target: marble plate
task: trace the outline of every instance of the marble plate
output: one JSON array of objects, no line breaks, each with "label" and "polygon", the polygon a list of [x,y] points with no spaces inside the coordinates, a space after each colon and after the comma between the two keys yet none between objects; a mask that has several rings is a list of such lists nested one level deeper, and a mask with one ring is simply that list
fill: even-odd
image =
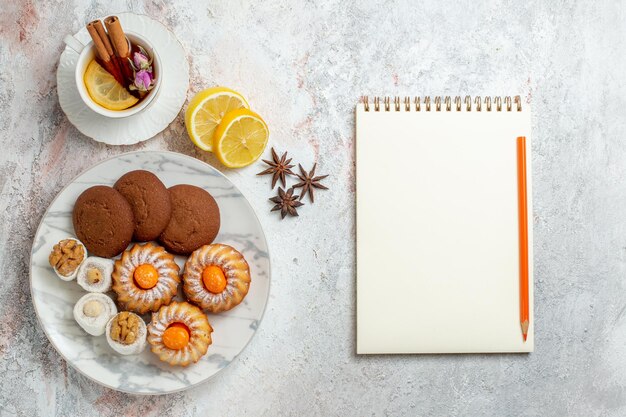
[{"label": "marble plate", "polygon": [[[262,317],[268,298],[270,282],[270,262],[265,235],[254,211],[240,191],[221,173],[205,163],[191,157],[175,153],[156,151],[140,151],[120,155],[101,162],[78,176],[58,194],[44,215],[34,238],[30,263],[30,277],[32,300],[40,323],[51,343],[66,361],[84,375],[103,385],[116,390],[139,394],[164,394],[186,389],[207,380],[229,365],[246,346],[254,334]],[[138,356],[120,356],[108,346],[105,336],[93,337],[84,332],[73,319],[72,307],[85,292],[75,281],[65,282],[56,277],[47,260],[53,245],[63,238],[75,236],[71,220],[72,208],[77,197],[90,186],[99,184],[112,185],[122,174],[135,169],[144,169],[155,173],[167,187],[184,183],[203,187],[215,197],[221,212],[221,230],[215,241],[228,244],[242,252],[250,266],[252,279],[249,293],[242,303],[230,311],[217,315],[207,315],[214,329],[213,342],[205,356],[197,363],[186,368],[174,367],[161,362],[148,348]],[[182,268],[185,258],[177,257],[177,261]]]},{"label": "marble plate", "polygon": [[[141,113],[121,119],[111,119],[94,112],[84,104],[76,87],[75,68],[79,55],[67,45],[61,55],[57,71],[57,88],[60,105],[70,121],[80,132],[97,141],[112,145],[130,145],[149,139],[164,130],[176,117],[184,104],[189,84],[189,68],[184,49],[174,34],[161,23],[147,16],[130,13],[116,13],[124,29],[143,35],[153,43],[162,61],[162,84],[154,103]],[[73,36],[84,44],[92,42],[87,30],[84,26]]]}]

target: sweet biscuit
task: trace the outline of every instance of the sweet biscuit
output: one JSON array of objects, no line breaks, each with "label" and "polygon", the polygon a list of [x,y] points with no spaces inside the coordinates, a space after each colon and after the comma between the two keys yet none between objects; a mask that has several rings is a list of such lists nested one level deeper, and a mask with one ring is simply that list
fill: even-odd
[{"label": "sweet biscuit", "polygon": [[134,241],[149,241],[157,239],[169,223],[172,209],[168,190],[159,179],[157,176],[150,172],[143,170],[135,170],[127,173],[118,179],[113,188],[121,193],[129,203],[133,211],[135,221],[135,225],[133,237]]},{"label": "sweet biscuit", "polygon": [[72,217],[75,233],[92,255],[107,258],[113,257],[121,253],[131,241],[135,225],[131,206],[119,192],[109,186],[94,186],[84,191],[78,198],[75,203]]},{"label": "sweet biscuit", "polygon": [[170,197],[172,205],[172,215],[169,223],[158,240],[169,252],[184,255],[188,255],[201,246],[211,243],[218,234],[220,226],[220,211],[215,199],[206,191],[196,186],[181,184],[169,188]]}]

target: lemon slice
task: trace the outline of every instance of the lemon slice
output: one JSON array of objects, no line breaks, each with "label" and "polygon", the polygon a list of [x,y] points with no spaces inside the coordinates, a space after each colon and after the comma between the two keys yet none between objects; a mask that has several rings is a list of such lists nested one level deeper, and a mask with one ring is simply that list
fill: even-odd
[{"label": "lemon slice", "polygon": [[218,158],[226,167],[233,168],[239,168],[249,165],[258,159],[263,152],[267,144],[269,136],[269,131],[267,125],[259,115],[247,109],[237,109],[226,114],[215,131],[213,148],[215,153]]},{"label": "lemon slice", "polygon": [[119,111],[124,110],[136,104],[138,99],[129,93],[127,89],[114,79],[115,78],[94,60],[88,66],[84,75],[84,83],[91,98],[99,105],[109,110]]},{"label": "lemon slice", "polygon": [[208,151],[212,151],[215,130],[220,123],[225,114],[233,110],[241,108],[249,108],[249,105],[243,96],[237,92],[224,87],[214,87],[202,91],[196,94],[190,102],[185,114],[185,122],[188,133],[193,143],[202,150]]}]

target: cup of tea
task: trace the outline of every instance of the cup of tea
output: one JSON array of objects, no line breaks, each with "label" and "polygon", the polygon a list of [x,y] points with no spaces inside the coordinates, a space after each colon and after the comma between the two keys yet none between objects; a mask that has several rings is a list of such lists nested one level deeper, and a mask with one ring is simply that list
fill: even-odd
[{"label": "cup of tea", "polygon": [[103,116],[111,118],[125,118],[140,113],[153,105],[159,92],[162,81],[161,71],[162,67],[160,58],[154,46],[149,40],[137,33],[126,31],[125,35],[131,51],[135,50],[137,46],[141,46],[152,59],[152,72],[154,80],[154,86],[146,93],[140,94],[136,91],[129,92],[139,100],[136,103],[126,109],[120,110],[114,110],[108,109],[97,103],[92,97],[86,87],[84,77],[88,67],[96,59],[97,53],[93,40],[85,45],[73,36],[69,35],[64,38],[65,44],[79,54],[75,70],[75,78],[77,89],[82,100],[89,109]]}]

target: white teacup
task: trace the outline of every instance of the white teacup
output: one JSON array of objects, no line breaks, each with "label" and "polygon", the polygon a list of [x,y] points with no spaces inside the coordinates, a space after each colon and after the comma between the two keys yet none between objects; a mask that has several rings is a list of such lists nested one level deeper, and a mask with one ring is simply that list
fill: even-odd
[{"label": "white teacup", "polygon": [[71,35],[67,35],[64,39],[65,44],[79,54],[75,70],[75,79],[77,88],[80,96],[84,103],[93,111],[103,116],[111,118],[122,118],[131,116],[142,112],[153,104],[158,93],[162,82],[161,63],[159,56],[151,43],[143,37],[133,32],[125,32],[126,36],[131,43],[141,45],[153,59],[152,65],[155,78],[155,85],[141,101],[134,106],[124,110],[116,111],[107,109],[94,102],[87,90],[83,80],[84,74],[88,65],[95,57],[95,48],[92,41],[85,45]]}]

